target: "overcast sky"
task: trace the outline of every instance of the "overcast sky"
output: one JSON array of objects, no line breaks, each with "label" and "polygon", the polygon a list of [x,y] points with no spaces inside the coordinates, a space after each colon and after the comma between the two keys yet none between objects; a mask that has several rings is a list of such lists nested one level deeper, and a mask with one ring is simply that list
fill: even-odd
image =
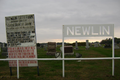
[{"label": "overcast sky", "polygon": [[[52,41],[58,42],[62,42],[62,25],[70,25],[89,24],[114,24],[114,32],[115,30],[114,36],[120,38],[120,0],[0,0],[0,42],[6,42],[6,34],[5,21],[5,17],[8,16],[21,15],[30,14],[34,14],[35,16],[35,24],[36,28],[37,42],[41,43],[44,42],[48,42]],[[66,39],[66,41],[70,42],[75,40],[84,41],[87,39],[92,39],[89,41],[96,41],[102,38],[82,38],[78,39],[78,38],[76,39]]]}]

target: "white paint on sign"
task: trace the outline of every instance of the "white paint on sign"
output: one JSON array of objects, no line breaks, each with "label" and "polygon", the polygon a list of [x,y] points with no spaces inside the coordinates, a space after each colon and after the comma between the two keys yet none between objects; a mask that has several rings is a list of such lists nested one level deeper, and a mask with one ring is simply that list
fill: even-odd
[{"label": "white paint on sign", "polygon": [[[108,36],[110,34],[110,30],[108,25],[107,28],[103,26],[103,27],[100,26],[99,28],[100,28],[99,32],[95,32],[95,30],[92,25],[92,27],[88,26],[90,27],[72,27],[72,28],[71,30],[68,26],[67,29],[67,35],[72,34],[73,35],[81,35],[81,31],[83,35],[89,35],[90,34],[90,30],[91,30],[91,34],[94,35],[104,35],[106,32]],[[100,29],[102,28],[102,30]],[[74,33],[75,33],[76,34],[74,34]]]}]

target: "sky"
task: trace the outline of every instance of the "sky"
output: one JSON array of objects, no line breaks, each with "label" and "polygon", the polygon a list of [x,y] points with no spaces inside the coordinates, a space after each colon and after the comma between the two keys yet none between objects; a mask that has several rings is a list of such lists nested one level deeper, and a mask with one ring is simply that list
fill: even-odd
[{"label": "sky", "polygon": [[[62,42],[62,26],[65,25],[71,25],[90,24],[114,24],[114,36],[120,38],[120,0],[0,0],[0,42],[6,42],[6,33],[5,18],[6,16],[25,15],[30,14],[34,14],[35,16],[35,21],[36,33],[37,43],[52,42]],[[83,37],[81,38],[65,38],[65,42],[76,42],[74,41],[82,42],[87,40],[85,39],[89,39],[90,42],[97,41],[102,41],[100,40],[108,38],[106,37],[93,37],[91,38]]]}]

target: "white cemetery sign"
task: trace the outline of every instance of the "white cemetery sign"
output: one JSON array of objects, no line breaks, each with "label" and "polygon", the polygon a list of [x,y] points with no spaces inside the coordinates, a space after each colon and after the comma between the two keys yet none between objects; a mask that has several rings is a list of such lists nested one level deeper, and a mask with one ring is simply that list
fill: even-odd
[{"label": "white cemetery sign", "polygon": [[[34,18],[34,14],[29,14],[31,15],[25,15],[13,16],[5,17],[6,25],[6,32],[7,40],[8,54],[8,58],[13,59],[23,59],[27,58],[31,59],[30,58],[34,59],[32,58],[37,58],[36,42],[35,24]],[[19,66],[23,67],[26,66],[38,66],[38,62],[36,60],[20,60],[19,62]],[[16,67],[17,65],[17,61],[13,60],[14,61],[10,60],[9,62],[9,66],[12,67]]]},{"label": "white cemetery sign", "polygon": [[[79,25],[63,25],[63,29],[62,44],[62,50],[63,56],[62,54],[63,58],[64,59],[64,38],[67,37],[98,37],[107,36],[111,36],[113,40],[112,41],[112,58],[114,58],[114,24],[83,24]],[[112,59],[112,74],[114,77],[114,59]],[[64,73],[64,68],[65,70],[64,65],[64,60],[63,61],[63,78],[65,74]],[[90,59],[94,59],[96,58],[92,58]],[[105,58],[106,57],[102,58],[105,59]],[[69,59],[72,60],[72,59],[73,58]]]},{"label": "white cemetery sign", "polygon": [[63,29],[64,33],[64,37],[90,37],[97,36],[95,37],[102,36],[114,36],[114,30],[113,32],[114,29],[113,24],[95,24],[97,25],[93,24],[94,25],[91,24],[89,25],[64,25]]}]

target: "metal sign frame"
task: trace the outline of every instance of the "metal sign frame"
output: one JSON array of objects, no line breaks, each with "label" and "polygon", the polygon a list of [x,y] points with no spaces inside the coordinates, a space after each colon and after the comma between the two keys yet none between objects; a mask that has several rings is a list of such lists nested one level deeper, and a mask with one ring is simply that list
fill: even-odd
[{"label": "metal sign frame", "polygon": [[[67,37],[97,37],[108,36],[112,36],[112,76],[114,76],[114,24],[81,24],[79,25],[63,25],[63,27],[62,32],[63,30],[62,35],[62,58],[63,58],[62,62],[63,66],[62,65],[63,69],[63,78],[65,75],[65,71],[64,73],[65,70],[64,64],[65,65],[64,59],[65,61],[64,56],[64,38]],[[91,58],[88,60],[94,60],[98,58],[96,58]],[[69,58],[69,60],[71,60],[74,58]],[[104,59],[108,57],[106,57],[101,58]]]}]

